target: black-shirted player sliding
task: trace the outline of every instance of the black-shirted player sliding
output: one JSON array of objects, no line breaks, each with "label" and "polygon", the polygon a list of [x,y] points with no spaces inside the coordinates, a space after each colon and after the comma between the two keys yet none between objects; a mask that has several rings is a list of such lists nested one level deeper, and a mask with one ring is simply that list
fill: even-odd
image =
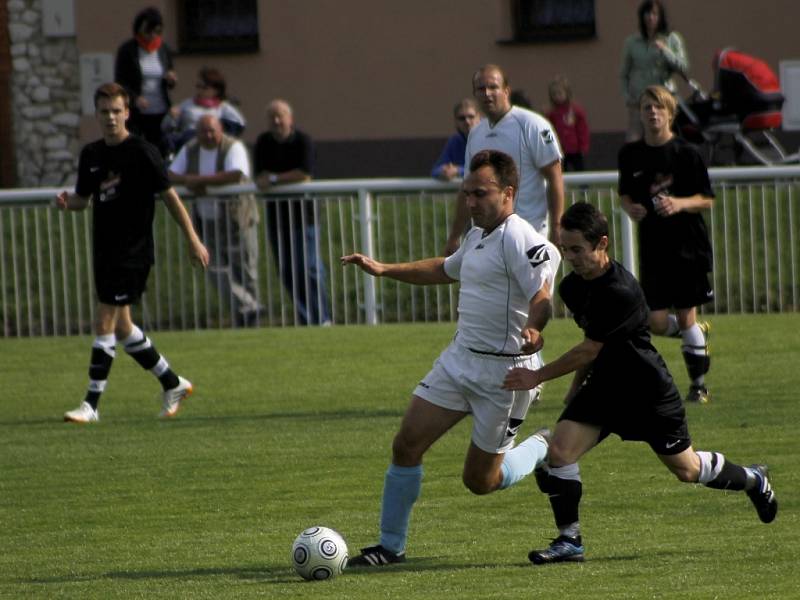
[{"label": "black-shirted player sliding", "polygon": [[560,295],[584,334],[584,340],[560,357],[537,370],[517,368],[509,370],[502,387],[509,390],[531,389],[546,381],[574,372],[574,378],[567,396],[567,405],[560,417],[550,441],[547,467],[537,471],[537,484],[549,497],[559,535],[547,549],[531,551],[528,558],[535,564],[583,560],[584,552],[578,515],[582,489],[578,459],[612,432],[624,440],[646,441],[665,465],[682,482],[703,484],[716,489],[746,491],[763,522],[772,522],[777,515],[777,502],[764,465],[740,466],[730,462],[719,452],[695,451],[692,447],[681,397],[662,358],[651,343],[648,331],[648,308],[639,284],[631,274],[608,256],[608,224],[606,218],[589,203],[577,203],[567,210],[561,220],[561,241],[563,257],[573,268],[558,287]]},{"label": "black-shirted player sliding", "polygon": [[191,382],[174,373],[163,356],[158,353],[148,337],[131,320],[130,305],[138,301],[145,289],[147,278],[154,259],[152,224],[155,212],[155,196],[159,195],[186,238],[192,261],[205,268],[208,263],[208,253],[193,228],[190,217],[174,189],[170,186],[164,163],[157,149],[143,139],[129,134],[125,124],[129,114],[129,100],[124,88],[113,82],[98,87],[94,98],[97,118],[103,138],[84,147],[81,153],[75,195],[65,191],[56,196],[55,205],[62,210],[84,210],[91,204],[93,211],[93,270],[98,301],[95,320],[95,337],[92,347],[89,371],[90,382],[85,398],[78,408],[65,413],[64,421],[86,423],[98,421],[97,405],[104,390],[115,353],[116,340],[144,368],[151,371],[159,380],[163,389],[162,417],[173,417],[177,412],[181,403],[193,390]]}]

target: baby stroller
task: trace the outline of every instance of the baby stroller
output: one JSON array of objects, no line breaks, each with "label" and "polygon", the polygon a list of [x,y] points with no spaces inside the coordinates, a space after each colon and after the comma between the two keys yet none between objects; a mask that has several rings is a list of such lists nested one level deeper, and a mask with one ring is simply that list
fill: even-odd
[{"label": "baby stroller", "polygon": [[688,100],[678,99],[679,108],[675,123],[679,134],[689,141],[706,148],[708,164],[725,164],[724,151],[728,145],[733,148],[733,164],[752,163],[767,165],[778,165],[800,161],[800,153],[788,154],[771,131],[780,127],[782,122],[781,110],[784,100],[777,76],[764,61],[730,48],[717,52],[713,63],[715,74],[715,90],[710,96],[704,92],[696,81],[687,78],[687,82],[693,91]]}]

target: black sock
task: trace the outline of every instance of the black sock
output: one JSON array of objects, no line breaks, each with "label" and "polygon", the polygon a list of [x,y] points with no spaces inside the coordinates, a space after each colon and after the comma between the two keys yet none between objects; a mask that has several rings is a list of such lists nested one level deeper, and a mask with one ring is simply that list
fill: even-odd
[{"label": "black sock", "polygon": [[[159,363],[163,358],[147,336],[141,333],[141,337],[131,342],[125,344],[125,350],[142,368],[152,371]],[[167,366],[164,371],[157,376],[164,390],[173,389],[179,385],[179,381],[177,375]]]},{"label": "black sock", "polygon": [[89,388],[84,399],[96,411],[100,397],[105,387],[114,357],[114,352],[113,345],[109,348],[99,345],[96,341],[92,348],[90,359],[90,364],[88,373],[90,379]]},{"label": "black sock", "polygon": [[547,494],[552,508],[556,524],[560,528],[568,526],[579,521],[579,506],[582,494],[582,483],[579,479],[564,479],[543,471],[537,471],[535,475],[540,489]]}]

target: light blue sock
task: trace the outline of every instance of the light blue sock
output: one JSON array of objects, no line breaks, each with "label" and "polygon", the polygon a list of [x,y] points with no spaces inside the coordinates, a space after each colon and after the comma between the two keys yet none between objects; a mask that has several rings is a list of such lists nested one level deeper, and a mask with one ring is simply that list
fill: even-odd
[{"label": "light blue sock", "polygon": [[505,489],[515,484],[519,481],[527,476],[546,458],[548,447],[540,436],[533,435],[506,453],[501,467],[503,479],[499,489]]},{"label": "light blue sock", "polygon": [[385,548],[396,553],[402,553],[405,549],[411,510],[420,493],[423,470],[422,465],[410,467],[403,467],[391,464],[386,472],[383,492],[380,527],[381,531],[380,544]]}]

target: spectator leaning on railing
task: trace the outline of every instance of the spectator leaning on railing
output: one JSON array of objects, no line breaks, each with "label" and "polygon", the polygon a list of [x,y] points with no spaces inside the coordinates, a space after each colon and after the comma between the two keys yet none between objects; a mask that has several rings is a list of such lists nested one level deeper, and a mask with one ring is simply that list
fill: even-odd
[{"label": "spectator leaning on railing", "polygon": [[[267,233],[275,259],[281,271],[282,281],[287,291],[293,297],[299,323],[329,325],[331,320],[326,280],[326,270],[318,251],[319,227],[313,201],[309,199],[267,202]],[[266,107],[269,129],[257,138],[254,153],[254,167],[256,183],[260,189],[266,190],[275,185],[309,181],[313,172],[314,150],[311,138],[303,132],[295,128],[292,108],[285,100],[275,99]]]},{"label": "spectator leaning on railing", "polygon": [[233,313],[239,325],[256,325],[263,309],[258,300],[258,246],[257,225],[259,221],[258,207],[253,194],[243,194],[224,203],[218,199],[205,197],[207,187],[249,182],[251,172],[248,154],[242,142],[223,134],[221,121],[215,115],[204,115],[197,122],[196,137],[182,148],[169,167],[170,181],[187,186],[199,199],[194,208],[195,223],[210,251],[209,273],[223,300],[231,299]]}]

